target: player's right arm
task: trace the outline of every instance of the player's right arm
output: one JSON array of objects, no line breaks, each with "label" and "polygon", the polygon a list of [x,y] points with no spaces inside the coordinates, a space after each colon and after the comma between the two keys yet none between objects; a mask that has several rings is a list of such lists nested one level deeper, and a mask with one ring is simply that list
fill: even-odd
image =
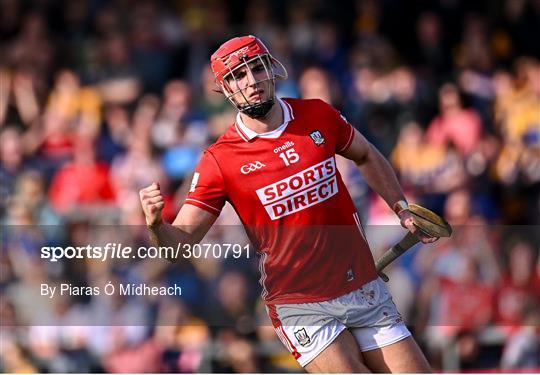
[{"label": "player's right arm", "polygon": [[154,183],[139,191],[141,204],[144,212],[147,226],[150,232],[151,237],[156,246],[164,246],[175,247],[180,243],[194,244],[200,242],[206,234],[217,218],[217,216],[196,206],[188,204],[183,205],[172,224],[163,221],[161,213],[164,207],[164,201],[160,189],[159,184]]},{"label": "player's right arm", "polygon": [[154,183],[140,191],[140,199],[152,240],[158,246],[177,247],[179,243],[186,244],[195,244],[202,240],[219,215],[227,197],[224,179],[218,164],[212,153],[207,150],[203,155],[196,169],[185,203],[180,210],[172,225],[163,221],[161,215],[164,205],[164,201],[158,183]]}]

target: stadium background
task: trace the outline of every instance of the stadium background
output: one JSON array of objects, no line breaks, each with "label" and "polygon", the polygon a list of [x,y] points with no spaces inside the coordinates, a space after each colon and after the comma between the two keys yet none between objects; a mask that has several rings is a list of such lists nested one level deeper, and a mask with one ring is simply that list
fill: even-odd
[{"label": "stadium background", "polygon": [[[278,85],[279,96],[321,98],[335,106],[392,161],[409,198],[442,214],[457,228],[454,238],[409,253],[390,268],[390,287],[400,310],[437,371],[540,371],[539,325],[540,277],[539,245],[540,197],[540,0],[339,1],[210,1],[0,0],[0,157],[2,244],[0,267],[1,368],[3,372],[300,372],[269,326],[260,299],[256,264],[232,260],[199,262],[163,268],[149,276],[145,267],[134,267],[129,277],[166,283],[180,282],[186,292],[181,298],[128,300],[105,306],[96,298],[60,300],[53,311],[43,311],[35,301],[39,282],[92,283],[95,278],[119,280],[126,276],[113,261],[101,267],[89,261],[76,275],[66,266],[39,261],[38,250],[46,241],[61,244],[86,242],[93,223],[135,228],[134,236],[144,243],[144,223],[137,190],[159,180],[167,198],[166,218],[171,221],[178,209],[201,151],[234,121],[234,110],[216,91],[208,65],[209,54],[230,37],[250,33],[260,37],[289,70],[290,79]],[[352,164],[339,160],[341,170],[366,226],[373,251],[377,254],[403,234],[389,209],[370,192]],[[214,241],[235,238],[238,221],[229,206],[219,219]],[[70,317],[98,313],[106,319],[102,325],[69,325]],[[31,325],[32,314],[47,315],[49,324]],[[142,318],[144,325],[129,326]]]}]

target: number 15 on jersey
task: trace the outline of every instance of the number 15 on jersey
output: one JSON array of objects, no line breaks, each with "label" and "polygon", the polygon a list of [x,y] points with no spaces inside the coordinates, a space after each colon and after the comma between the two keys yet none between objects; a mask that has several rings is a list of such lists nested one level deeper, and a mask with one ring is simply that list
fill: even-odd
[{"label": "number 15 on jersey", "polygon": [[282,159],[286,166],[288,166],[295,163],[299,161],[299,157],[298,153],[294,150],[294,147],[283,152],[279,153],[279,157]]}]

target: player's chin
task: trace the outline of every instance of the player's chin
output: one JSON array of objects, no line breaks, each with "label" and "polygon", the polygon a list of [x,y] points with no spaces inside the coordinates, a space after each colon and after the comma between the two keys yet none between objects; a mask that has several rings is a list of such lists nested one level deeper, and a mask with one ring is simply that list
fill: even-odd
[{"label": "player's chin", "polygon": [[249,96],[245,95],[239,98],[238,97],[237,103],[239,103],[240,108],[244,108],[242,109],[248,108],[255,105],[263,103],[266,99],[266,95],[251,95]]},{"label": "player's chin", "polygon": [[266,102],[268,99],[265,97],[259,97],[252,99],[250,98],[247,103],[244,107],[247,108],[259,105]]}]

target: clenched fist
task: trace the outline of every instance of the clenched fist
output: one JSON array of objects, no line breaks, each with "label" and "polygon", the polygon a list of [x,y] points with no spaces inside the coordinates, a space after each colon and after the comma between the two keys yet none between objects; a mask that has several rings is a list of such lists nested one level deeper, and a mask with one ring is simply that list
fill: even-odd
[{"label": "clenched fist", "polygon": [[149,186],[140,190],[139,192],[141,204],[144,212],[147,225],[152,226],[161,223],[162,219],[161,217],[161,213],[164,207],[164,200],[162,195],[160,189],[159,183],[154,182]]}]

